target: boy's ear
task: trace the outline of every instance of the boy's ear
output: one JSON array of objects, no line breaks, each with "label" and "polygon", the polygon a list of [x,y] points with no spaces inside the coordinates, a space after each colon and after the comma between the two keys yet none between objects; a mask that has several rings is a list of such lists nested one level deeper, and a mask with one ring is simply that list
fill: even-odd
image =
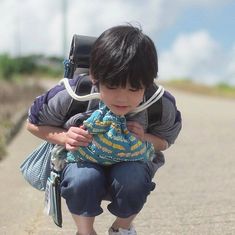
[{"label": "boy's ear", "polygon": [[93,85],[97,84],[97,79],[96,81],[90,73],[90,79]]}]

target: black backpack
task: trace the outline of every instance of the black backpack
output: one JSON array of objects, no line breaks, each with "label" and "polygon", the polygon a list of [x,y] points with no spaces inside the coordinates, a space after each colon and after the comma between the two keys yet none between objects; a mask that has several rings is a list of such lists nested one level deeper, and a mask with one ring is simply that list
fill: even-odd
[{"label": "black backpack", "polygon": [[[69,56],[69,58],[64,61],[64,77],[71,79],[77,76],[81,77],[80,78],[77,83],[75,89],[75,93],[80,95],[84,95],[89,94],[91,90],[92,84],[89,78],[89,62],[90,54],[92,46],[96,39],[95,37],[84,36],[75,34],[72,39]],[[149,127],[153,123],[161,120],[162,116],[162,97],[160,99],[147,108],[148,114],[148,121]],[[72,99],[67,115],[68,118],[78,113],[81,113],[86,111],[88,105],[88,101],[79,101]],[[158,87],[154,84],[146,90],[145,95],[145,99],[148,100],[155,93]]]}]

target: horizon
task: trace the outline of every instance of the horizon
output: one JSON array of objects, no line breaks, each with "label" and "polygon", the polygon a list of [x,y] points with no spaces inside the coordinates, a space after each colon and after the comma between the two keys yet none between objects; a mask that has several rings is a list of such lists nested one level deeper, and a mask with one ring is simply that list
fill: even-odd
[{"label": "horizon", "polygon": [[79,1],[73,0],[48,1],[44,0],[25,0],[20,2],[16,0],[2,0],[0,3],[0,10],[2,18],[0,25],[1,36],[0,39],[0,53],[7,53],[11,55],[18,56],[33,54],[43,54],[47,56],[58,56],[67,57],[69,50],[73,34],[78,34],[92,36],[98,36],[106,29],[115,25],[129,22],[135,25],[140,25],[145,33],[152,38],[157,48],[159,60],[159,78],[163,80],[175,79],[184,77],[200,83],[213,84],[224,82],[233,85],[235,84],[235,31],[231,29],[235,22],[235,2],[231,0],[196,0],[192,0],[188,1],[184,0],[167,0],[163,1],[159,0],[131,0],[127,2],[123,0],[107,1],[103,4],[96,0],[91,3],[84,0]]}]

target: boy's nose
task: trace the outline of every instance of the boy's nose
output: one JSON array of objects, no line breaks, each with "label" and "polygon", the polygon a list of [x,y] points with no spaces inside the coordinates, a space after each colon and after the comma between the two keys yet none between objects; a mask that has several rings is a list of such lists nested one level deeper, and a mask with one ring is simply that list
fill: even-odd
[{"label": "boy's nose", "polygon": [[126,102],[128,99],[127,95],[125,90],[121,89],[120,90],[116,96],[116,100],[122,102]]}]

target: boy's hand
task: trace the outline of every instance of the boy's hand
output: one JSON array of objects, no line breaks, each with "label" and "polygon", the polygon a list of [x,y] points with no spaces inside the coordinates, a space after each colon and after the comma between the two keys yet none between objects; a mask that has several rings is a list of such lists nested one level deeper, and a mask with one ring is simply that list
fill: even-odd
[{"label": "boy's hand", "polygon": [[127,123],[127,127],[130,132],[136,136],[136,138],[137,138],[143,141],[145,140],[145,132],[143,126],[137,122],[133,121],[128,121]]},{"label": "boy's hand", "polygon": [[92,135],[88,133],[88,131],[83,128],[85,127],[82,126],[80,127],[70,127],[66,134],[66,141],[65,146],[68,151],[74,151],[80,146],[87,146],[92,140]]}]

